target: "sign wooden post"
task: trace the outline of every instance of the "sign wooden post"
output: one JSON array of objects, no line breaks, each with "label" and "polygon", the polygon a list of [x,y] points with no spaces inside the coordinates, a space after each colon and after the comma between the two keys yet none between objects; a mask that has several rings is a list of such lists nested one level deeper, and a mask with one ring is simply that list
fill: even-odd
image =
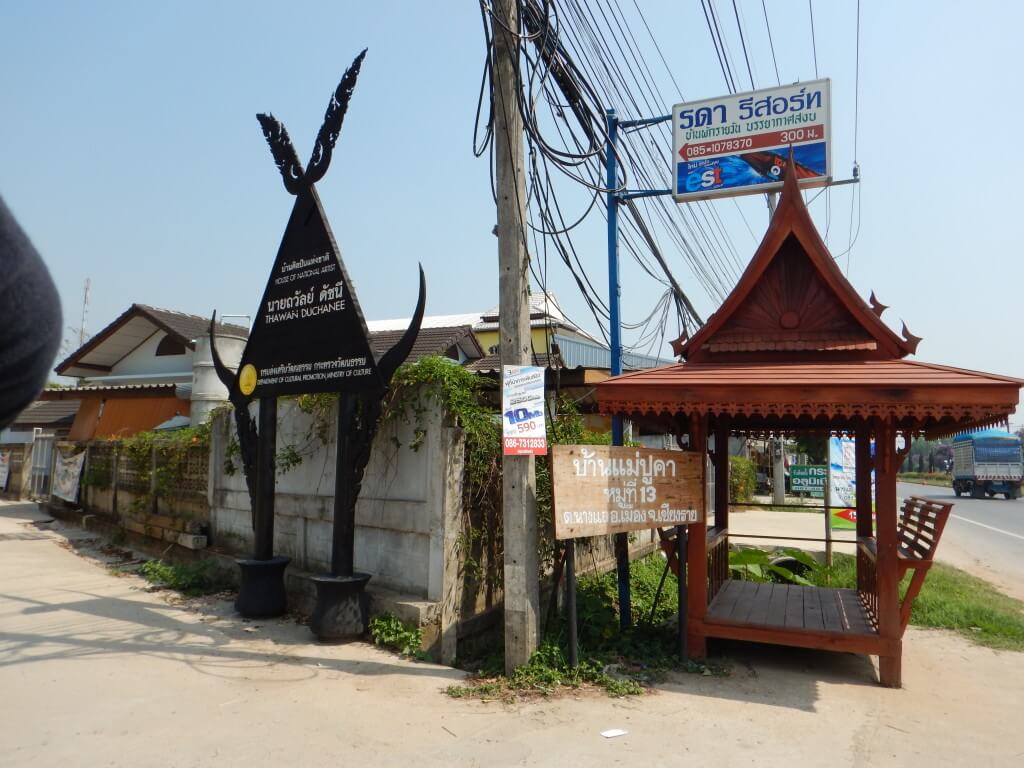
[{"label": "sign wooden post", "polygon": [[[618,446],[579,445],[554,445],[551,451],[555,539],[566,540],[566,600],[569,625],[570,663],[576,665],[578,658],[578,642],[575,605],[575,538],[668,527],[676,527],[679,563],[685,563],[686,525],[704,522],[705,517],[704,468],[703,455],[695,452],[668,451]],[[679,577],[680,618],[680,654],[686,658],[686,577]]]}]

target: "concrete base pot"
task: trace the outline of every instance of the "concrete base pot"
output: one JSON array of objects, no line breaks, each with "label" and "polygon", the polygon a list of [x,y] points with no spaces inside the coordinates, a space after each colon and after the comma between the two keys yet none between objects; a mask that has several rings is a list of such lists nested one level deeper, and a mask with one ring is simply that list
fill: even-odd
[{"label": "concrete base pot", "polygon": [[316,586],[317,594],[316,606],[310,621],[310,628],[318,639],[324,641],[333,641],[359,638],[366,632],[368,620],[368,596],[364,590],[370,578],[370,574],[356,573],[350,576],[316,576],[311,579]]},{"label": "concrete base pot", "polygon": [[244,559],[236,560],[240,570],[240,586],[234,609],[245,618],[269,618],[283,615],[287,609],[287,600],[284,582],[284,572],[291,559],[287,557],[275,557],[268,560]]}]

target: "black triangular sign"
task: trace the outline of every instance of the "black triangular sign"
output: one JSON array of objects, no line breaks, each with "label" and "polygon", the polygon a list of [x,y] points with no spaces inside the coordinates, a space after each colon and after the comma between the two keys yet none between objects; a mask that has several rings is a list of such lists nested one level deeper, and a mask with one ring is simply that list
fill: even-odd
[{"label": "black triangular sign", "polygon": [[310,185],[302,190],[297,197],[269,279],[241,363],[238,383],[244,394],[261,397],[320,392],[360,391],[382,387],[362,313],[314,187]]}]

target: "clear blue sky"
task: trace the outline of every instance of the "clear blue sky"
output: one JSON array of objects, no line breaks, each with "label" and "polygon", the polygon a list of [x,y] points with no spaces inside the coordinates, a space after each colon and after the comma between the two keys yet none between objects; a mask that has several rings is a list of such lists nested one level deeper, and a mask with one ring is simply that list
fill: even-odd
[{"label": "clear blue sky", "polygon": [[[481,310],[497,303],[497,259],[487,162],[471,155],[473,120],[485,46],[475,2],[316,3],[222,2],[0,2],[0,192],[42,252],[63,296],[66,325],[78,326],[83,280],[93,280],[87,330],[95,332],[135,301],[195,313],[254,313],[293,201],[284,189],[253,115],[270,110],[284,122],[305,161],[330,95],[344,69],[363,46],[370,50],[330,169],[318,187],[365,313],[370,320],[409,315],[415,302],[415,263],[422,260],[428,277],[428,313],[441,314]],[[859,134],[857,152],[863,175],[860,233],[851,253],[849,278],[865,297],[873,288],[890,309],[884,318],[898,331],[901,317],[923,340],[918,359],[1024,376],[1015,304],[1022,279],[1015,171],[997,152],[1016,143],[1024,112],[1015,95],[1023,12],[1015,3],[863,2],[861,13]],[[698,1],[638,0],[686,99],[714,97],[727,92]],[[856,3],[816,0],[814,8],[819,73],[833,79],[833,162],[836,178],[848,178],[853,159]],[[815,78],[807,2],[766,0],[782,81]],[[811,208],[835,255],[849,244],[852,186],[817,199]],[[775,84],[760,0],[740,1],[758,88]],[[625,320],[646,316],[662,289],[626,263],[622,277]],[[586,268],[597,285],[607,280],[603,221],[596,213],[577,235]],[[620,0],[662,90],[674,100],[675,90],[629,0]],[[731,201],[714,202],[744,262],[757,245]],[[573,317],[588,319],[569,275],[552,268],[550,284]],[[673,269],[705,317],[715,308],[676,253],[666,251]],[[730,2],[716,0],[730,49],[748,87]],[[768,222],[763,195],[738,200],[758,239]]]}]

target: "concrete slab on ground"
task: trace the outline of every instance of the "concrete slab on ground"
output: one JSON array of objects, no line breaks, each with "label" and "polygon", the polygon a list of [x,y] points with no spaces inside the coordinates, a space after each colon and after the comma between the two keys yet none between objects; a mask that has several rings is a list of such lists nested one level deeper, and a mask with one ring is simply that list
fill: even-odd
[{"label": "concrete slab on ground", "polygon": [[[112,575],[107,569],[70,551],[66,536],[81,543],[91,533],[46,529],[33,505],[0,505],[0,728],[0,766],[71,766],[236,766],[357,764],[377,766],[636,765],[787,765],[870,766],[1019,764],[1024,756],[1024,736],[1018,726],[1019,691],[1024,689],[1024,655],[979,648],[948,632],[910,630],[905,639],[904,690],[892,691],[875,685],[873,666],[865,657],[743,645],[727,646],[733,673],[726,678],[680,675],[644,697],[614,700],[592,693],[508,705],[449,699],[442,689],[463,679],[457,670],[405,661],[363,643],[317,645],[306,627],[289,620],[248,623],[233,616],[226,601],[183,601],[149,591],[138,577]],[[599,732],[620,727],[627,735],[607,740]]]}]

